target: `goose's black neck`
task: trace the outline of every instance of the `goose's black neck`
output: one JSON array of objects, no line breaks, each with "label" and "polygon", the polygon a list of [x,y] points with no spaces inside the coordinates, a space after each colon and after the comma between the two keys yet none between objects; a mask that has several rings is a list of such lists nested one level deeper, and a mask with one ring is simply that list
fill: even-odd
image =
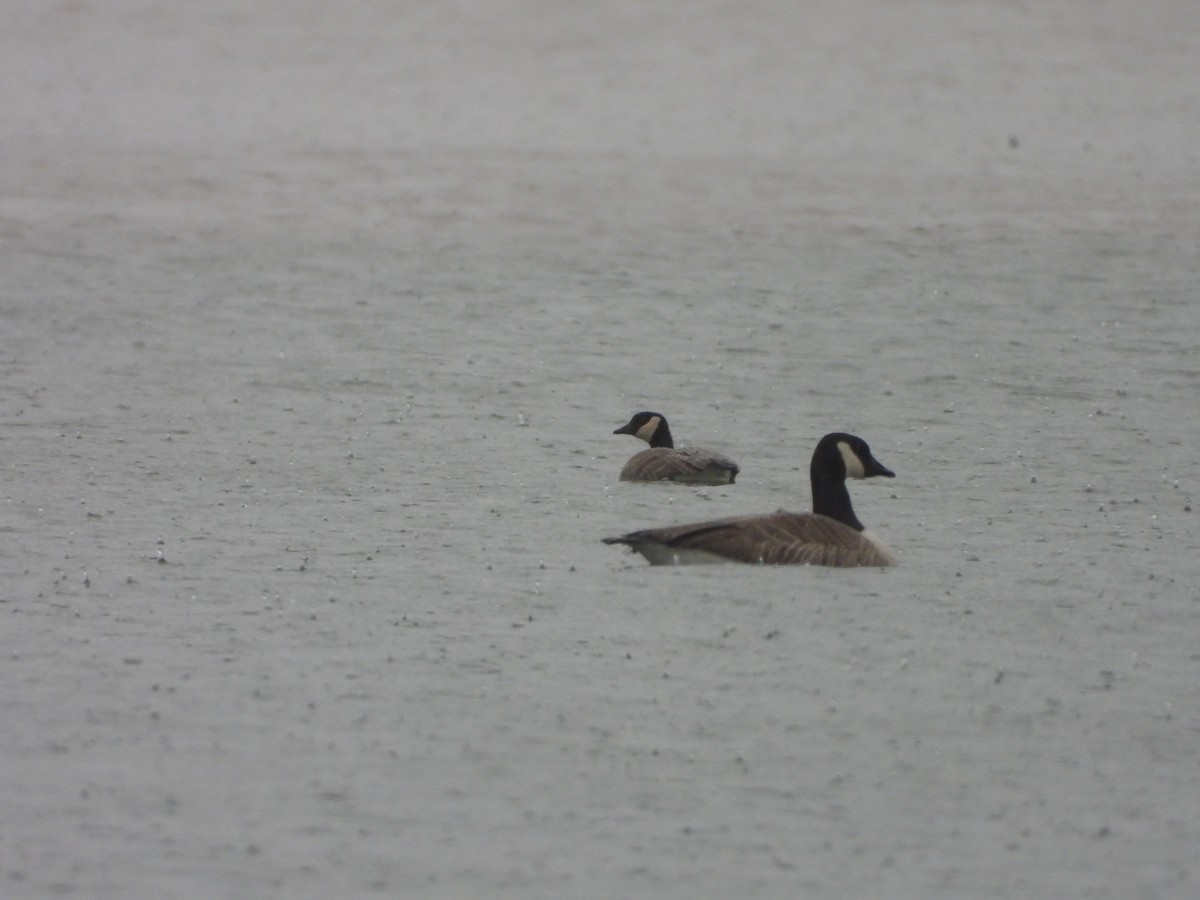
[{"label": "goose's black neck", "polygon": [[861,532],[865,528],[857,518],[853,510],[849,493],[843,479],[831,479],[827,473],[822,475],[814,471],[812,475],[813,512],[823,515],[841,522]]},{"label": "goose's black neck", "polygon": [[813,478],[812,483],[812,509],[817,515],[828,516],[846,524],[858,532],[862,532],[863,524],[854,513],[854,509],[850,502],[850,491],[846,491],[846,481],[831,482],[823,479]]},{"label": "goose's black neck", "polygon": [[674,448],[673,439],[666,419],[660,416],[658,425],[655,431],[651,437],[650,444],[651,448]]}]

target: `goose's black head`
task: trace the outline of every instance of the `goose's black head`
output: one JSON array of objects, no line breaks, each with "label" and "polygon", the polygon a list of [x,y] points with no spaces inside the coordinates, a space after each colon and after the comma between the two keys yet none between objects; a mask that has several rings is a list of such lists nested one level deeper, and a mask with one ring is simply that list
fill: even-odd
[{"label": "goose's black head", "polygon": [[895,477],[894,473],[876,460],[866,442],[857,436],[845,433],[831,433],[822,438],[813,454],[810,471],[812,484],[814,512],[836,519],[860,531],[864,528],[855,515],[845,483],[846,478]]},{"label": "goose's black head", "polygon": [[665,416],[655,412],[647,411],[637,412],[624,426],[615,430],[613,434],[629,434],[639,438],[648,443],[652,447],[660,447],[673,448],[673,440]]},{"label": "goose's black head", "polygon": [[866,478],[878,476],[894,478],[896,474],[886,467],[875,458],[866,442],[860,437],[846,433],[833,433],[825,435],[818,444],[812,459],[811,472],[813,479],[843,481],[847,478]]}]

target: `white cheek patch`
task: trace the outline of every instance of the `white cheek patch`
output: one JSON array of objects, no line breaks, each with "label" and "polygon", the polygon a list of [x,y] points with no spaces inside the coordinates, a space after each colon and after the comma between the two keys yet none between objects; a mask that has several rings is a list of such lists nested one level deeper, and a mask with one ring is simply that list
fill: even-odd
[{"label": "white cheek patch", "polygon": [[845,441],[837,443],[838,448],[842,456],[846,470],[847,476],[852,478],[861,479],[865,477],[865,468],[861,460]]},{"label": "white cheek patch", "polygon": [[636,436],[647,443],[651,443],[655,433],[658,429],[661,419],[657,416],[652,417],[635,432]]}]

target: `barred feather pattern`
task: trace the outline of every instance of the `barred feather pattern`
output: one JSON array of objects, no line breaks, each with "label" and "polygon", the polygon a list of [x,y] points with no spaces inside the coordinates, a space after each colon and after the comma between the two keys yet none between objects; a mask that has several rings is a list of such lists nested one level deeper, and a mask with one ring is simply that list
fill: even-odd
[{"label": "barred feather pattern", "polygon": [[876,538],[826,516],[812,513],[797,514],[780,510],[774,514],[734,517],[687,525],[639,531],[604,541],[626,544],[654,563],[680,562],[687,554],[705,554],[735,562],[770,565],[792,565],[803,564],[840,567],[893,565],[897,562],[891,550]]},{"label": "barred feather pattern", "polygon": [[661,447],[644,450],[631,457],[620,473],[620,481],[670,481],[689,484],[726,484],[734,482],[740,468],[731,460],[714,452],[697,448],[671,448]]}]

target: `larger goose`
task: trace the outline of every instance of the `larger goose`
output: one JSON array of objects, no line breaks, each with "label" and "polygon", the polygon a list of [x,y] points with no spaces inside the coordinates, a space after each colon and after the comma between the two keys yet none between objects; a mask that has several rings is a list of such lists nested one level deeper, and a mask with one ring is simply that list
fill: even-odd
[{"label": "larger goose", "polygon": [[686,525],[639,531],[603,539],[606,544],[625,544],[655,565],[726,562],[730,561],[763,564],[809,564],[829,566],[888,566],[896,564],[895,555],[883,542],[866,531],[854,513],[845,482],[846,478],[894,477],[894,473],[874,458],[864,439],[845,433],[831,433],[821,438],[814,452],[810,469],[814,512],[797,514],[781,510],[771,514],[734,517]]},{"label": "larger goose", "polygon": [[623,426],[615,430],[613,434],[630,434],[650,444],[650,448],[633,455],[620,472],[620,481],[669,481],[692,484],[720,484],[733,483],[739,471],[737,464],[727,458],[708,450],[689,448],[676,448],[665,416],[657,412],[644,411],[637,413]]}]

